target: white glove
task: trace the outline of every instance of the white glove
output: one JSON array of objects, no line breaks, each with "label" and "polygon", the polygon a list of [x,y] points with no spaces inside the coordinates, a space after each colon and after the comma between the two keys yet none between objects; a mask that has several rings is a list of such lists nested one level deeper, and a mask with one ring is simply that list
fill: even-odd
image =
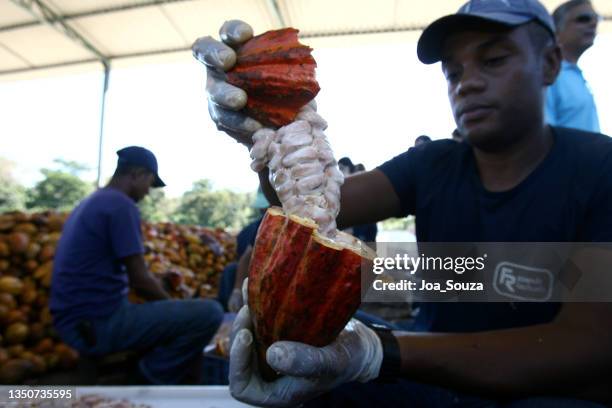
[{"label": "white glove", "polygon": [[[326,392],[342,384],[354,381],[366,382],[378,377],[383,357],[382,345],[376,333],[355,319],[351,320],[333,343],[325,347],[319,348],[296,342],[282,341],[275,343],[267,349],[267,363],[283,376],[271,382],[265,382],[258,371],[256,354],[253,346],[252,323],[248,306],[245,305],[238,314],[232,330],[232,344],[230,354],[230,370],[229,374],[230,390],[233,397],[243,402],[255,405],[278,407],[299,404]],[[246,303],[245,289],[247,284],[245,279],[243,294]]]},{"label": "white glove", "polygon": [[240,289],[236,288],[232,290],[232,292],[230,297],[228,301],[228,310],[232,313],[237,313],[244,304],[243,299],[243,297]]},{"label": "white glove", "polygon": [[192,47],[194,57],[207,66],[207,74],[206,89],[209,95],[208,102],[209,112],[218,129],[224,131],[241,143],[250,147],[252,134],[263,126],[260,123],[238,111],[246,105],[247,97],[246,92],[241,89],[227,83],[224,78],[224,73],[232,68],[236,62],[236,54],[234,49],[253,37],[253,30],[250,25],[239,20],[231,20],[224,23],[219,32],[222,42],[216,40],[209,36],[197,39]]}]

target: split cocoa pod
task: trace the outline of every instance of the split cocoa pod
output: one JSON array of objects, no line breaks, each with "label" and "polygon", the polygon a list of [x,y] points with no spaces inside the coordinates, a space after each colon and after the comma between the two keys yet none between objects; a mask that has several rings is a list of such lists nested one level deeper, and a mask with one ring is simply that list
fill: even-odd
[{"label": "split cocoa pod", "polygon": [[365,244],[353,237],[342,232],[333,240],[318,233],[315,221],[291,215],[287,216],[279,207],[270,207],[265,215],[259,228],[249,269],[248,302],[255,329],[256,344],[260,370],[265,380],[272,380],[276,375],[266,363],[266,351],[271,344],[280,340],[296,341],[319,347],[327,346],[335,339],[359,307],[361,294],[361,273],[362,263],[370,263],[376,254]]}]

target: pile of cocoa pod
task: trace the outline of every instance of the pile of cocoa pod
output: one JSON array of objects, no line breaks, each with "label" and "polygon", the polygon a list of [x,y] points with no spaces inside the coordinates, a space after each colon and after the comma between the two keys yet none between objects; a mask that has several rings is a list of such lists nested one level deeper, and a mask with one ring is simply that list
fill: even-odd
[{"label": "pile of cocoa pod", "polygon": [[145,259],[149,266],[149,270],[161,277],[165,277],[169,283],[171,295],[177,298],[186,298],[193,297],[216,298],[222,271],[229,262],[236,260],[236,244],[235,237],[221,229],[217,229],[195,226],[181,225],[170,223],[159,223],[157,224],[143,224],[143,234],[146,252]]},{"label": "pile of cocoa pod", "polygon": [[[15,212],[0,214],[0,384],[19,384],[53,370],[67,370],[75,367],[78,360],[78,353],[60,341],[52,325],[52,317],[48,306],[55,249],[60,238],[63,225],[68,215],[49,211],[37,213]],[[164,279],[173,297],[177,298],[198,297],[216,297],[221,273],[226,264],[235,258],[235,238],[223,230],[166,223],[154,224],[143,223],[142,227],[145,249],[145,258],[151,271]],[[142,301],[131,294],[133,300]]]}]

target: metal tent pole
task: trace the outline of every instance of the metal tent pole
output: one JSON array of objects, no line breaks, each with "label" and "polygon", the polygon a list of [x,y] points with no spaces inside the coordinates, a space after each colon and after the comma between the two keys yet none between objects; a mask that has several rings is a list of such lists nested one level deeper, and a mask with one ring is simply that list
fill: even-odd
[{"label": "metal tent pole", "polygon": [[100,189],[101,182],[102,160],[102,154],[104,135],[105,110],[106,102],[106,96],[108,88],[110,72],[111,67],[109,61],[103,61],[104,71],[103,88],[101,104],[100,119],[99,139],[98,148],[98,161],[97,172],[96,187]]}]

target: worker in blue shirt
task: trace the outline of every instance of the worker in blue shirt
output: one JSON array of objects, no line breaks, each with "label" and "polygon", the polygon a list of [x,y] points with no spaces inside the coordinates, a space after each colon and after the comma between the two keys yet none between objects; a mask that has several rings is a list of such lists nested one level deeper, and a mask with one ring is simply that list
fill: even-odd
[{"label": "worker in blue shirt", "polygon": [[[98,190],[82,201],[72,212],[66,222],[56,252],[51,286],[50,307],[55,327],[64,341],[84,355],[99,356],[127,350],[141,351],[144,355],[139,362],[139,378],[146,383],[159,384],[177,384],[182,382],[188,373],[196,379],[201,368],[203,348],[210,340],[220,325],[223,315],[220,305],[213,300],[171,300],[160,281],[148,271],[145,263],[139,211],[135,204],[144,198],[152,187],[161,187],[165,185],[158,175],[157,161],[153,153],[143,147],[131,146],[118,151],[118,163],[115,172],[107,186]],[[128,303],[127,295],[130,288],[150,302],[142,304]]]},{"label": "worker in blue shirt", "polygon": [[559,6],[553,14],[559,46],[561,47],[563,59],[559,76],[553,85],[548,88],[546,102],[546,120],[552,125],[573,128],[593,132],[600,132],[600,127],[597,111],[593,95],[589,86],[577,64],[580,58],[593,44],[596,34],[599,18],[589,0],[571,0]]}]

